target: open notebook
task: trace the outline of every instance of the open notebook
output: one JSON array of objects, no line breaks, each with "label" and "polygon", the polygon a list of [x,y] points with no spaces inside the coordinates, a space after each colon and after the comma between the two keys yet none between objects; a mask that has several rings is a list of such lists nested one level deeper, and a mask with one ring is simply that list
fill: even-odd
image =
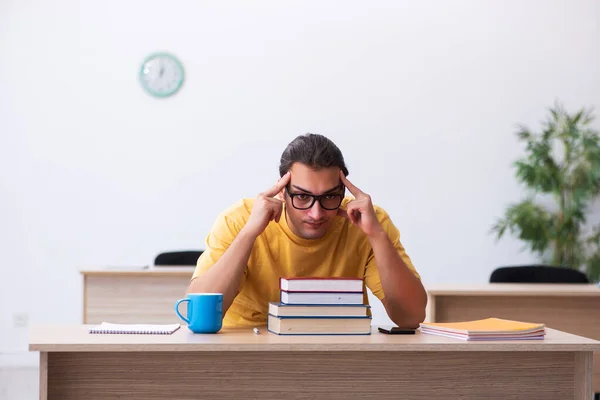
[{"label": "open notebook", "polygon": [[180,328],[180,324],[164,324],[160,325],[144,324],[117,324],[102,322],[100,325],[94,326],[89,329],[89,333],[100,334],[171,334]]}]

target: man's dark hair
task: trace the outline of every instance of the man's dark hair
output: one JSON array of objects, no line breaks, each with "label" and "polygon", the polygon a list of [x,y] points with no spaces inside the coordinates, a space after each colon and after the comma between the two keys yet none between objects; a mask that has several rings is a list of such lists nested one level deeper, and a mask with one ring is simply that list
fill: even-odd
[{"label": "man's dark hair", "polygon": [[348,176],[348,171],[345,164],[343,156],[339,148],[329,139],[322,135],[316,134],[309,133],[299,136],[290,142],[282,154],[279,168],[280,176],[283,176],[291,167],[293,163],[298,162],[302,163],[312,168],[317,169],[332,167],[339,167],[343,172],[345,176]]}]

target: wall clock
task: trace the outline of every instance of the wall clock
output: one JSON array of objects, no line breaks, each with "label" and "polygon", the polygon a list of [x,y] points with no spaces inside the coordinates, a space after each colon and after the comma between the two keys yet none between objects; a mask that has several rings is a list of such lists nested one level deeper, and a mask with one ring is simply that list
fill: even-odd
[{"label": "wall clock", "polygon": [[181,62],[174,56],[168,53],[162,52],[150,54],[142,63],[139,73],[139,78],[142,86],[146,92],[155,97],[167,97],[173,95],[181,88],[184,78],[184,71]]}]

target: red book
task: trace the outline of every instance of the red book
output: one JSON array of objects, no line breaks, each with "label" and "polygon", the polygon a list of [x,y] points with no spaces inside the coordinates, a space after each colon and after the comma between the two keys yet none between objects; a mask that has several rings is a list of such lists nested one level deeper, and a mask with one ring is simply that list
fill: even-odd
[{"label": "red book", "polygon": [[280,289],[287,292],[346,292],[363,293],[363,280],[359,278],[349,277],[280,277]]}]

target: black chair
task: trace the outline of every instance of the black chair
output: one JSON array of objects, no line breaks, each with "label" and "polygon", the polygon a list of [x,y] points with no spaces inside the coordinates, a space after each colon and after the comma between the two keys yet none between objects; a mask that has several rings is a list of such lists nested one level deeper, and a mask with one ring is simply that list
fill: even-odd
[{"label": "black chair", "polygon": [[490,277],[490,283],[580,283],[582,284],[589,283],[588,277],[582,272],[571,268],[543,265],[528,265],[522,266],[500,267],[493,271]]},{"label": "black chair", "polygon": [[173,252],[167,252],[161,253],[156,257],[154,261],[154,265],[161,266],[192,266],[197,264],[197,260],[204,251],[175,251]]}]

